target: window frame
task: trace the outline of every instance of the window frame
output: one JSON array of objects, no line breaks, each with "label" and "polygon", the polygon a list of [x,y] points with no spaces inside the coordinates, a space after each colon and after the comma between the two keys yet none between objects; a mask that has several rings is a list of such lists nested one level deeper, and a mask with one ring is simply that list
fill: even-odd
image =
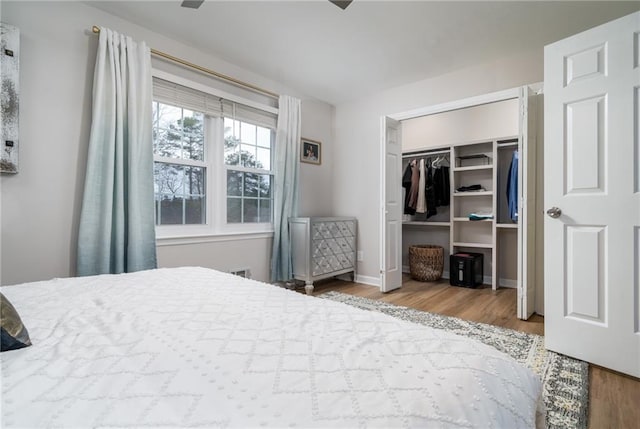
[{"label": "window frame", "polygon": [[[275,155],[275,137],[273,138],[271,150],[271,170],[261,170],[241,166],[227,165],[224,160],[224,115],[215,116],[202,112],[204,116],[204,161],[168,158],[154,154],[154,162],[164,162],[205,168],[205,208],[206,212],[204,224],[189,224],[155,225],[156,239],[163,240],[164,245],[181,244],[192,242],[225,241],[231,239],[271,237],[273,235],[274,207],[272,202],[272,220],[268,223],[227,223],[227,170],[232,170],[271,175],[271,199],[273,203],[276,170]],[[268,112],[277,115],[279,109],[250,100],[156,69],[152,69],[152,76],[211,95]],[[169,103],[155,98],[152,93],[153,102]],[[251,124],[251,121],[236,119]],[[190,110],[194,110],[183,106],[178,106]]]}]

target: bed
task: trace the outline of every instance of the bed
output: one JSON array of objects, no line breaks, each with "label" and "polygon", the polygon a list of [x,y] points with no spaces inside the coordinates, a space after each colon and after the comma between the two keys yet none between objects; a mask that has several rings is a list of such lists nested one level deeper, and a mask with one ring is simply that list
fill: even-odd
[{"label": "bed", "polygon": [[125,274],[51,280],[0,288],[19,313],[34,345],[0,354],[2,390],[0,427],[378,427],[525,428],[541,425],[541,385],[536,375],[501,352],[475,341],[380,314],[205,268],[186,267]]}]

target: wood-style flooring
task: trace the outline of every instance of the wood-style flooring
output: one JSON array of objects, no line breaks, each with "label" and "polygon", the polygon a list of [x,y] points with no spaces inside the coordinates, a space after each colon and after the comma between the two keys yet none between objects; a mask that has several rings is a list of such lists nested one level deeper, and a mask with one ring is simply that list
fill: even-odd
[{"label": "wood-style flooring", "polygon": [[[473,289],[450,286],[447,281],[435,282],[416,282],[405,276],[402,288],[388,293],[381,293],[377,287],[337,280],[331,280],[315,284],[314,296],[330,291],[334,291],[387,302],[398,305],[503,327],[544,336],[544,318],[536,314],[526,321],[516,319],[516,289],[502,288],[494,291],[489,287]],[[640,379],[627,376],[599,367],[590,365],[589,412],[589,428],[594,429],[606,428],[627,429],[640,429]]]}]

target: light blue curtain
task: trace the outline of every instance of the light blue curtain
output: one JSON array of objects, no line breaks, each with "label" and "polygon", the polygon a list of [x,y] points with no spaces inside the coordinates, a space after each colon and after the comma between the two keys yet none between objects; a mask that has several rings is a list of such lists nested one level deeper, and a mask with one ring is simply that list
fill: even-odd
[{"label": "light blue curtain", "polygon": [[274,232],[271,267],[271,282],[291,280],[292,274],[292,269],[289,234],[288,218],[297,216],[298,202],[299,149],[301,122],[301,100],[283,94],[279,99],[279,106],[276,137],[276,146],[274,204]]},{"label": "light blue curtain", "polygon": [[155,241],[152,126],[152,86],[150,50],[144,42],[136,43],[131,38],[102,27],[100,34],[94,76],[92,121],[77,250],[77,274],[81,276],[110,273],[131,272],[157,267]]}]

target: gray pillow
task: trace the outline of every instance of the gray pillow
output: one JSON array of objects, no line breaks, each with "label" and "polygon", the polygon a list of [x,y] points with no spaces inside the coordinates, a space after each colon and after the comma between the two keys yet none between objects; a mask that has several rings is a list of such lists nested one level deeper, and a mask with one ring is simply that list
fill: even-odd
[{"label": "gray pillow", "polygon": [[28,332],[21,320],[16,310],[4,295],[0,292],[0,338],[1,342],[0,347],[1,352],[18,349],[31,345],[31,343]]}]

